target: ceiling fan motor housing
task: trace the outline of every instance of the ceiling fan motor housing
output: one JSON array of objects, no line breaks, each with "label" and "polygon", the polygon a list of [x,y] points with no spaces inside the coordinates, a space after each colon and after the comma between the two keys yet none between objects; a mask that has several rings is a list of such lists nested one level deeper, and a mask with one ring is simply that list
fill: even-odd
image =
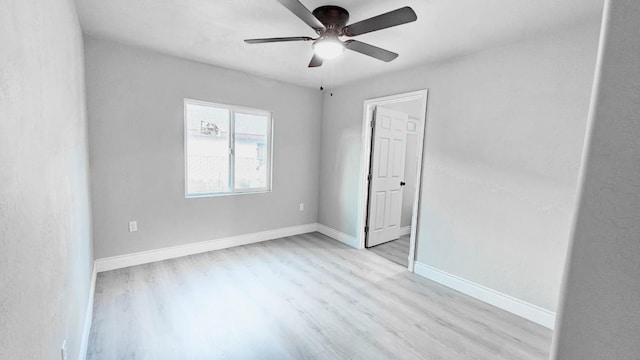
[{"label": "ceiling fan motor housing", "polygon": [[[347,10],[341,7],[332,5],[327,5],[316,8],[312,13],[327,29],[334,30],[339,30],[347,24],[349,19],[349,14]],[[322,31],[315,30],[320,34]]]}]

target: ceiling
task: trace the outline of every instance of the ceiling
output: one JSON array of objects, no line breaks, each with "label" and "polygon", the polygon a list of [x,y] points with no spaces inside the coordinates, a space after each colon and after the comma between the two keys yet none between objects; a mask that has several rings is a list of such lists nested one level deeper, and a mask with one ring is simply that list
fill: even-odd
[{"label": "ceiling", "polygon": [[355,39],[399,53],[399,57],[391,63],[387,63],[350,51],[319,68],[307,68],[312,53],[311,42],[296,42],[249,45],[242,41],[247,38],[294,36],[315,36],[314,31],[275,0],[75,0],[84,33],[97,37],[151,49],[164,53],[309,87],[318,87],[323,80],[325,85],[338,86],[361,79],[476,51],[527,36],[531,34],[586,21],[600,16],[604,0],[344,0],[301,0],[309,10],[328,3],[346,8],[351,13],[350,24],[407,5],[414,9],[418,17],[416,22],[359,36]]}]

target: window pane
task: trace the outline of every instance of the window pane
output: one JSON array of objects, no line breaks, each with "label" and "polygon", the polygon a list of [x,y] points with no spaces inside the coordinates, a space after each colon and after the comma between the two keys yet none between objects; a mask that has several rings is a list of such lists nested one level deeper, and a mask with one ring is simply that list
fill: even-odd
[{"label": "window pane", "polygon": [[268,149],[269,117],[261,115],[253,115],[249,114],[235,113],[235,171],[234,176],[235,188],[239,190],[261,188],[266,188],[268,176]]},{"label": "window pane", "polygon": [[187,174],[187,194],[196,194],[222,192],[227,191],[229,187],[229,142],[230,138],[229,129],[229,110],[208,106],[186,103],[186,122]]}]

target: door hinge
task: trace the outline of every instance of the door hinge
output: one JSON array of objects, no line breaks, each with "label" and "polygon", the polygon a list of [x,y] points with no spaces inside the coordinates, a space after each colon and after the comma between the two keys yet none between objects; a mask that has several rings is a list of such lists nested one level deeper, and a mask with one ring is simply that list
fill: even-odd
[{"label": "door hinge", "polygon": [[367,176],[367,180],[370,181],[372,180],[372,174],[368,174]]},{"label": "door hinge", "polygon": [[372,119],[371,122],[371,128],[375,128],[375,119]]},{"label": "door hinge", "polygon": [[367,226],[366,225],[364,229],[365,233],[368,233],[369,231],[369,227]]}]

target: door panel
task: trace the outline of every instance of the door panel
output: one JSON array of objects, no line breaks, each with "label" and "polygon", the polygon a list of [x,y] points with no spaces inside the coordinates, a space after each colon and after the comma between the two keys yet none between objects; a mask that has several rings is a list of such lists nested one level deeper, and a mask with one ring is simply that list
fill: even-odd
[{"label": "door panel", "polygon": [[389,152],[389,138],[380,138],[377,143],[379,144],[378,151],[380,155],[378,159],[378,169],[377,173],[379,178],[387,178],[387,171],[388,165],[387,161]]},{"label": "door panel", "polygon": [[393,169],[392,176],[397,179],[401,179],[404,175],[404,170],[405,166],[404,163],[404,159],[406,156],[405,149],[406,151],[406,135],[404,141],[398,139],[394,139],[394,149],[393,154],[394,156],[391,165]]},{"label": "door panel", "polygon": [[[385,205],[376,207],[374,227],[374,230],[380,230],[384,229],[385,212],[386,210]],[[377,192],[375,200],[377,204],[385,204],[386,192]]]},{"label": "door panel", "polygon": [[373,132],[372,136],[373,142],[371,158],[371,167],[370,197],[368,222],[369,232],[367,236],[367,247],[373,246],[399,238],[403,188],[401,184],[404,174],[407,131],[406,126],[408,118],[407,114],[377,106],[374,112]]},{"label": "door panel", "polygon": [[[402,197],[401,190],[393,190],[389,192],[391,196],[390,201],[390,211],[395,211],[396,208],[401,210],[402,202]],[[389,221],[388,227],[397,227],[399,230],[399,225],[400,217],[390,216]]]}]

